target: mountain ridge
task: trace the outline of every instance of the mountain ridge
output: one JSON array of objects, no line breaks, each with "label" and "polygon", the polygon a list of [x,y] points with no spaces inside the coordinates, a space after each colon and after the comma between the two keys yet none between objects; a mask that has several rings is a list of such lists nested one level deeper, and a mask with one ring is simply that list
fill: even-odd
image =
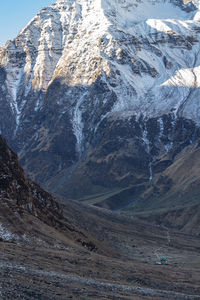
[{"label": "mountain ridge", "polygon": [[[44,9],[22,30],[14,41],[10,41],[1,49],[0,60],[0,70],[1,92],[0,105],[1,115],[7,118],[0,118],[0,127],[10,146],[19,153],[20,161],[31,178],[55,193],[66,195],[71,198],[80,198],[86,195],[100,193],[108,189],[123,188],[142,183],[144,187],[159,173],[164,171],[176,158],[182,150],[190,145],[195,146],[199,138],[199,57],[199,44],[200,26],[198,21],[199,1],[185,4],[181,1],[143,1],[139,3],[127,1],[58,1],[49,7]],[[150,5],[151,9],[143,10]],[[157,17],[153,19],[148,16]]]},{"label": "mountain ridge", "polygon": [[37,242],[37,245],[46,245],[47,248],[54,243],[54,247],[63,247],[68,243],[74,243],[77,247],[83,246],[90,251],[99,251],[95,245],[94,241],[78,227],[75,226],[64,217],[63,207],[52,196],[26,177],[24,172],[18,161],[17,155],[8,147],[4,138],[0,134],[0,220],[0,242],[4,242],[13,243],[17,242],[21,245],[33,245]]}]

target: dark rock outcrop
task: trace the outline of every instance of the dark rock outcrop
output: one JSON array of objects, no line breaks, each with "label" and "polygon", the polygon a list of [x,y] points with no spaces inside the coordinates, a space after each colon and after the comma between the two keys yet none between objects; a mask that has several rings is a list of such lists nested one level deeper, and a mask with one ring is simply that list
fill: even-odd
[{"label": "dark rock outcrop", "polygon": [[[45,240],[48,236],[50,231],[55,230],[63,235],[65,239],[69,240],[72,242],[80,244],[90,251],[97,251],[98,247],[93,240],[92,240],[78,228],[77,228],[72,224],[63,216],[63,212],[61,207],[50,194],[46,192],[33,182],[31,180],[27,179],[21,166],[19,165],[17,156],[7,145],[5,140],[0,135],[0,239],[11,240],[15,238],[19,240],[27,239],[24,237],[28,235],[28,242],[31,243],[31,237],[36,240],[41,238]],[[47,232],[44,233],[42,227],[46,228]]]}]

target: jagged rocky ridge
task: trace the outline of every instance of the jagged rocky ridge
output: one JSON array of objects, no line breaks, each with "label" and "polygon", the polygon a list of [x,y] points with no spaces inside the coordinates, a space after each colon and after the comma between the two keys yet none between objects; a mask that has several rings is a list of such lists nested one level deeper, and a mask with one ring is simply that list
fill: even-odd
[{"label": "jagged rocky ridge", "polygon": [[[156,180],[156,174],[161,174],[175,161],[177,156],[187,147],[198,148],[199,130],[199,50],[200,25],[199,20],[199,2],[195,1],[184,4],[181,0],[173,1],[107,1],[72,0],[74,1],[60,1],[40,11],[19,34],[15,40],[9,41],[0,51],[0,128],[10,144],[19,154],[21,162],[30,176],[53,192],[67,195],[73,198],[80,198],[84,195],[130,186],[137,186],[136,196],[142,194],[151,180]],[[164,178],[165,185],[168,189],[168,178]]]},{"label": "jagged rocky ridge", "polygon": [[5,140],[0,135],[0,241],[16,241],[31,244],[37,243],[38,245],[47,243],[47,245],[53,241],[54,246],[61,244],[72,243],[83,246],[91,251],[97,251],[97,248],[92,240],[84,233],[65,218],[61,207],[50,194],[46,192],[33,182],[26,178],[23,170],[19,164],[17,156],[7,145]]},{"label": "jagged rocky ridge", "polygon": [[17,156],[12,150],[8,148],[4,139],[0,135],[0,182],[1,216],[4,220],[11,219],[10,215],[14,214],[16,216],[12,222],[14,225],[14,220],[20,219],[21,213],[23,216],[23,212],[27,212],[34,216],[38,217],[50,224],[50,225],[55,224],[56,220],[62,218],[62,212],[57,203],[53,199],[51,195],[45,192],[38,186],[31,181],[26,178],[23,170],[18,162]]}]

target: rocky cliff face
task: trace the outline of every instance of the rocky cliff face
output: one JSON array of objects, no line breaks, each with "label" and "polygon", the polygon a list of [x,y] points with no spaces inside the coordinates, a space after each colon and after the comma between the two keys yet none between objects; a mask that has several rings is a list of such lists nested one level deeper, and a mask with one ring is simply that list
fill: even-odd
[{"label": "rocky cliff face", "polygon": [[7,145],[4,139],[0,135],[0,242],[4,241],[11,242],[17,242],[30,245],[43,245],[50,246],[54,245],[55,249],[68,244],[75,243],[76,246],[82,246],[91,251],[96,251],[98,250],[94,243],[80,228],[75,226],[65,218],[62,210],[60,206],[49,193],[46,192],[33,182],[27,179],[21,166],[19,165],[17,156]]},{"label": "rocky cliff face", "polygon": [[199,137],[199,116],[200,98],[199,85],[200,45],[199,1],[195,1],[184,4],[181,0],[167,1],[141,1],[73,0],[67,1],[63,0],[43,9],[19,34],[15,40],[9,41],[0,51],[0,127],[10,144],[19,154],[22,163],[29,175],[55,193],[67,194],[73,198],[79,198],[85,195],[104,191],[108,189],[140,184],[145,185],[174,162],[175,158],[186,146],[195,145]]},{"label": "rocky cliff face", "polygon": [[51,223],[51,216],[52,218],[52,223],[54,218],[58,217],[62,218],[62,212],[58,204],[54,200],[52,196],[44,191],[38,186],[31,181],[26,178],[23,170],[18,162],[17,156],[12,150],[8,148],[6,143],[4,139],[0,135],[0,194],[1,216],[4,210],[5,215],[4,218],[9,220],[9,216],[5,212],[6,210],[10,211],[19,216],[26,211],[32,215],[40,218],[48,223]]}]

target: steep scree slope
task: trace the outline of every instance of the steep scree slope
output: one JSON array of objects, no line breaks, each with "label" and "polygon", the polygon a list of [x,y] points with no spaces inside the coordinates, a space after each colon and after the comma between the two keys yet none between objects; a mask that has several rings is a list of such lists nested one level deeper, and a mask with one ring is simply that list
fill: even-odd
[{"label": "steep scree slope", "polygon": [[[9,149],[4,139],[0,135],[0,241],[15,242],[21,242],[30,245],[37,243],[37,245],[58,245],[67,245],[75,243],[76,247],[83,246],[91,251],[96,251],[98,250],[93,241],[89,239],[89,237],[78,228],[69,222],[64,218],[62,209],[50,194],[41,189],[38,185],[27,179],[22,168],[19,164],[16,154]],[[103,250],[104,246],[100,249]]]}]

